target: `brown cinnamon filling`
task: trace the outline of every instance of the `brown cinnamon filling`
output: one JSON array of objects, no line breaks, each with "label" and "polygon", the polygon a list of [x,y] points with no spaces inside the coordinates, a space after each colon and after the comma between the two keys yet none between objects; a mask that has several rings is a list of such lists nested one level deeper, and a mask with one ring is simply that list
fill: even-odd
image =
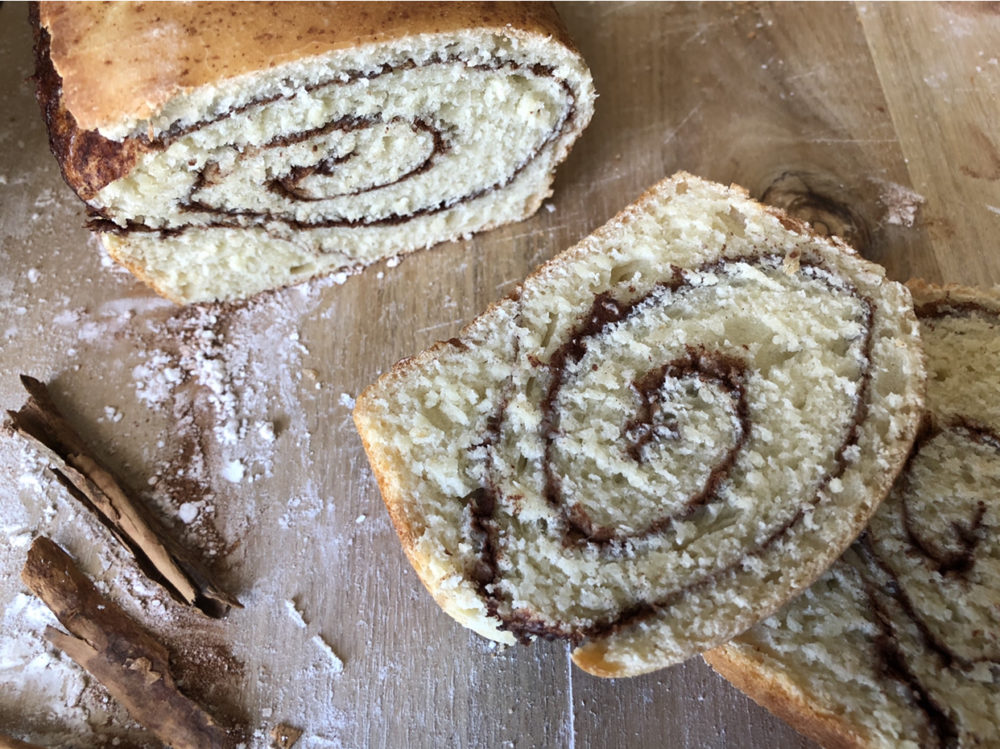
[{"label": "brown cinnamon filling", "polygon": [[[910,544],[924,556],[940,575],[962,575],[969,571],[975,562],[975,550],[982,539],[981,528],[987,505],[982,501],[978,502],[967,525],[953,523],[951,528],[960,548],[954,551],[939,548],[933,540],[923,537],[911,518],[909,498],[911,483],[908,464],[900,480],[901,504],[900,511],[902,524]],[[953,431],[962,433],[967,439],[994,447],[1000,455],[1000,437],[987,428],[972,423],[966,419],[960,419],[951,427]],[[921,447],[940,433],[941,429],[931,429],[918,439],[909,460],[919,454]]]},{"label": "brown cinnamon filling", "polygon": [[[861,573],[870,611],[879,630],[873,642],[879,661],[877,667],[880,674],[904,685],[912,696],[913,703],[924,715],[927,722],[937,737],[937,745],[942,748],[954,746],[958,735],[957,724],[947,711],[935,700],[930,691],[908,664],[904,650],[899,640],[893,618],[882,596],[887,596],[896,602],[917,629],[926,645],[939,656],[946,667],[951,665],[956,655],[929,630],[917,613],[912,601],[902,588],[898,578],[890,566],[875,552],[869,532],[865,532],[853,546],[868,568]],[[875,579],[880,573],[887,579],[880,581]]]},{"label": "brown cinnamon filling", "polygon": [[[337,157],[327,156],[315,165],[293,167],[287,174],[270,180],[266,186],[268,190],[288,199],[308,202],[355,195],[393,185],[430,170],[437,156],[446,152],[451,147],[442,131],[424,120],[416,119],[411,123],[413,131],[427,134],[431,140],[431,150],[417,165],[396,179],[374,183],[346,192],[317,195],[311,193],[301,185],[303,180],[314,175],[333,176],[339,167],[351,161],[358,154],[354,151]],[[304,140],[314,135],[327,133],[334,129],[346,131],[370,127],[383,123],[384,119],[378,116],[356,117],[352,116],[339,119],[314,130],[301,133],[299,139]],[[288,137],[282,136],[267,144],[267,147],[292,141]],[[181,210],[204,210],[201,203],[196,209],[190,201]],[[400,118],[392,118],[389,122],[399,122]]]},{"label": "brown cinnamon filling", "polygon": [[[545,364],[535,363],[549,370],[549,386],[540,405],[543,443],[544,499],[558,513],[563,527],[553,530],[562,534],[565,547],[589,545],[611,555],[620,554],[626,541],[660,533],[714,499],[749,437],[750,417],[744,386],[746,363],[718,352],[689,348],[686,355],[652,369],[631,386],[641,394],[637,413],[624,431],[632,431],[643,443],[655,438],[642,430],[650,421],[655,394],[667,377],[693,376],[716,385],[728,394],[736,419],[733,445],[714,467],[704,485],[686,501],[682,512],[657,518],[650,525],[627,537],[614,529],[594,524],[579,505],[566,506],[560,491],[560,479],[551,466],[551,446],[558,429],[557,399],[569,366],[581,360],[586,351],[588,341],[635,314],[641,306],[658,303],[657,297],[691,286],[691,276],[675,266],[671,280],[661,282],[640,298],[623,303],[605,292],[597,296],[589,311]],[[512,632],[523,643],[535,636],[551,639],[566,639],[576,644],[587,638],[604,636],[648,619],[671,607],[682,595],[712,584],[739,564],[724,566],[654,601],[637,600],[627,608],[581,629],[547,621],[529,611],[515,610],[505,614],[496,586],[500,579],[501,534],[497,519],[499,489],[491,482],[466,498],[479,554],[471,577],[486,605],[488,613],[501,621],[501,628]],[[820,503],[822,490],[847,469],[846,449],[857,443],[861,424],[867,413],[871,373],[870,368],[874,314],[873,302],[845,283],[836,286],[828,279],[829,273],[820,263],[803,260],[798,271],[859,299],[863,305],[862,368],[854,410],[834,457],[834,469],[820,479],[815,496],[747,553],[748,557],[759,556],[801,522],[809,510]],[[748,262],[772,268],[781,266],[781,256],[763,255],[733,261],[722,259],[696,270],[722,272],[732,262]],[[481,444],[491,451],[498,442],[506,404],[491,421],[489,430]],[[641,446],[626,438],[625,451],[637,460]]]},{"label": "brown cinnamon filling", "polygon": [[929,302],[916,307],[915,312],[919,320],[926,320],[931,318],[952,317],[967,317],[975,315],[996,316],[995,312],[974,301],[959,301],[948,299],[941,299]]},{"label": "brown cinnamon filling", "polygon": [[[595,525],[579,502],[568,506],[562,496],[559,475],[553,470],[551,456],[554,438],[560,427],[555,401],[566,365],[560,365],[553,374],[549,392],[542,404],[545,453],[544,464],[546,476],[544,495],[550,506],[559,510],[563,521],[567,525],[566,538],[568,543],[575,544],[582,542],[602,545],[651,535],[663,531],[675,521],[689,516],[698,508],[715,499],[718,488],[735,463],[737,456],[749,437],[749,410],[745,388],[746,364],[740,359],[688,346],[687,354],[650,371],[631,386],[640,396],[639,413],[624,426],[623,435],[627,443],[625,450],[635,462],[643,462],[642,447],[659,438],[678,438],[676,425],[656,425],[655,405],[662,396],[662,389],[668,377],[675,380],[695,377],[720,388],[729,396],[731,408],[736,416],[734,442],[720,461],[714,466],[701,489],[689,498],[681,512],[661,516],[639,531],[626,536],[610,527]],[[610,302],[600,299],[595,305],[608,306]],[[560,358],[561,348],[552,358]],[[589,320],[600,319],[592,314]],[[577,346],[572,340],[567,346]]]}]

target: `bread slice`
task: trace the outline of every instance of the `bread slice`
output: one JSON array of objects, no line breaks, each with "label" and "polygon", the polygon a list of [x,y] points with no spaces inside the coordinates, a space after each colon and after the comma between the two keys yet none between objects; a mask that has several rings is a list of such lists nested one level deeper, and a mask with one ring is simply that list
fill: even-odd
[{"label": "bread slice", "polygon": [[730,638],[769,614],[815,579],[860,532],[902,466],[919,423],[924,368],[909,294],[878,267],[733,189],[680,173],[663,182],[591,236],[536,270],[517,291],[474,320],[460,336],[400,363],[360,395],[353,415],[392,519],[414,568],[439,604],[459,622],[499,642],[561,637],[576,645],[572,658],[583,669],[601,676],[629,676],[667,666]]},{"label": "bread slice", "polygon": [[239,298],[321,274],[357,269],[378,260],[523,218],[535,212],[550,191],[553,173],[592,116],[595,96],[590,73],[549,3],[168,3],[152,5],[52,2],[35,9],[38,90],[53,149],[68,183],[88,205],[92,221],[112,256],[162,294],[180,302]]},{"label": "bread slice", "polygon": [[928,360],[927,419],[905,469],[865,533],[815,585],[775,615],[724,646],[706,653],[704,659],[750,696],[826,746],[875,747],[1000,747],[1000,294],[910,282]]}]

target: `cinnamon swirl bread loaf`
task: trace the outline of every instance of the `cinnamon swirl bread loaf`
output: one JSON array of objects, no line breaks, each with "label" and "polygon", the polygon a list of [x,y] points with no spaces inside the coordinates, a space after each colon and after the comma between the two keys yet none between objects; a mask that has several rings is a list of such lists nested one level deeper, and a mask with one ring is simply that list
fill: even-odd
[{"label": "cinnamon swirl bread loaf", "polygon": [[660,184],[590,237],[536,270],[517,291],[474,320],[460,335],[400,364],[360,395],[353,415],[393,522],[414,568],[439,604],[458,621],[486,636],[507,643],[539,636],[571,641],[577,665],[602,677],[632,675],[667,666],[730,638],[769,614],[815,579],[860,532],[904,462],[921,414],[923,366],[910,295],[853,252],[748,199],[744,192],[680,174]]},{"label": "cinnamon swirl bread loaf", "polygon": [[549,194],[553,172],[591,117],[595,95],[590,74],[549,3],[171,3],[155,4],[43,3],[35,8],[38,91],[54,151],[68,183],[88,205],[93,228],[99,231],[111,255],[164,295],[180,302],[237,298],[320,274],[359,268],[378,260],[529,216]]},{"label": "cinnamon swirl bread loaf", "polygon": [[704,654],[709,663],[752,697],[828,747],[1000,747],[1000,295],[959,288],[936,288],[917,282],[911,284],[927,356],[929,414],[904,471],[861,538],[817,583],[778,613],[726,645]]}]

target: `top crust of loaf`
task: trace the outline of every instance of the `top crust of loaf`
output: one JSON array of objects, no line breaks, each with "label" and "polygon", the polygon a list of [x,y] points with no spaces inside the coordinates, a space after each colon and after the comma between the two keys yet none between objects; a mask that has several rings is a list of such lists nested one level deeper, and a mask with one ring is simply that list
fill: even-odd
[{"label": "top crust of loaf", "polygon": [[347,48],[393,40],[416,34],[442,34],[467,30],[496,30],[513,36],[551,37],[568,48],[575,49],[553,7],[548,3],[429,2],[343,3],[231,3],[105,3],[43,2],[39,9],[39,22],[51,37],[51,59],[56,72],[62,77],[62,102],[82,130],[96,129],[109,138],[120,139],[143,120],[156,114],[165,103],[178,95],[231,78]]}]

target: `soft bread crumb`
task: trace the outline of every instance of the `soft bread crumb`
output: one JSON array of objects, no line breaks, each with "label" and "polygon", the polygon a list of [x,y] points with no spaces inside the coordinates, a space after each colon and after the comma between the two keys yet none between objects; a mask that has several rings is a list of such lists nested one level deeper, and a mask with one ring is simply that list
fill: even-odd
[{"label": "soft bread crumb", "polygon": [[998,542],[1000,469],[1000,295],[962,287],[936,287],[920,281],[911,282],[928,362],[927,424],[904,473],[871,522],[867,534],[811,588],[772,617],[704,658],[753,698],[817,740],[859,747],[992,746],[1000,744],[1000,692],[995,673],[1000,640],[996,625],[1000,586],[1000,546]]},{"label": "soft bread crumb", "polygon": [[[551,6],[475,8],[454,4],[432,10],[437,20],[429,21],[424,10],[400,9],[419,28],[411,34],[400,28],[331,45],[321,25],[301,31],[292,48],[299,51],[272,59],[263,48],[239,57],[240,67],[259,57],[259,68],[228,75],[212,75],[196,87],[185,86],[181,70],[163,70],[156,45],[128,49],[138,57],[129,61],[139,77],[155,68],[149,82],[163,98],[137,122],[125,112],[101,123],[100,132],[74,130],[60,118],[50,119],[54,145],[67,180],[87,202],[110,256],[166,297],[181,303],[236,299],[322,275],[343,283],[349,274],[384,258],[392,268],[403,254],[531,216],[550,194],[554,171],[592,117],[595,96],[590,70],[566,37]],[[71,67],[85,93],[101,94],[105,82],[94,70],[93,47],[105,44],[109,26],[143,25],[140,11],[73,4],[60,11],[50,47],[67,75]],[[68,107],[65,91],[55,74],[40,77],[40,94]],[[164,21],[200,12],[179,3],[164,10]],[[211,51],[229,39],[184,40]],[[53,70],[45,44],[39,46],[39,69]],[[70,152],[59,145],[79,136],[87,144]],[[323,21],[351,16],[350,9],[333,9]],[[200,16],[212,19],[215,9],[206,4]],[[495,16],[506,14],[513,23],[497,25]],[[281,41],[287,28],[265,36]]]},{"label": "soft bread crumb", "polygon": [[573,655],[578,665],[602,676],[632,675],[671,664],[740,633],[814,580],[863,527],[902,465],[919,421],[923,368],[909,294],[879,268],[804,229],[792,230],[741,192],[681,174],[662,183],[595,234],[538,269],[519,289],[471,323],[460,336],[399,364],[358,398],[354,416],[389,510],[410,559],[435,599],[460,622],[489,637],[511,641],[511,631],[585,640]]}]

